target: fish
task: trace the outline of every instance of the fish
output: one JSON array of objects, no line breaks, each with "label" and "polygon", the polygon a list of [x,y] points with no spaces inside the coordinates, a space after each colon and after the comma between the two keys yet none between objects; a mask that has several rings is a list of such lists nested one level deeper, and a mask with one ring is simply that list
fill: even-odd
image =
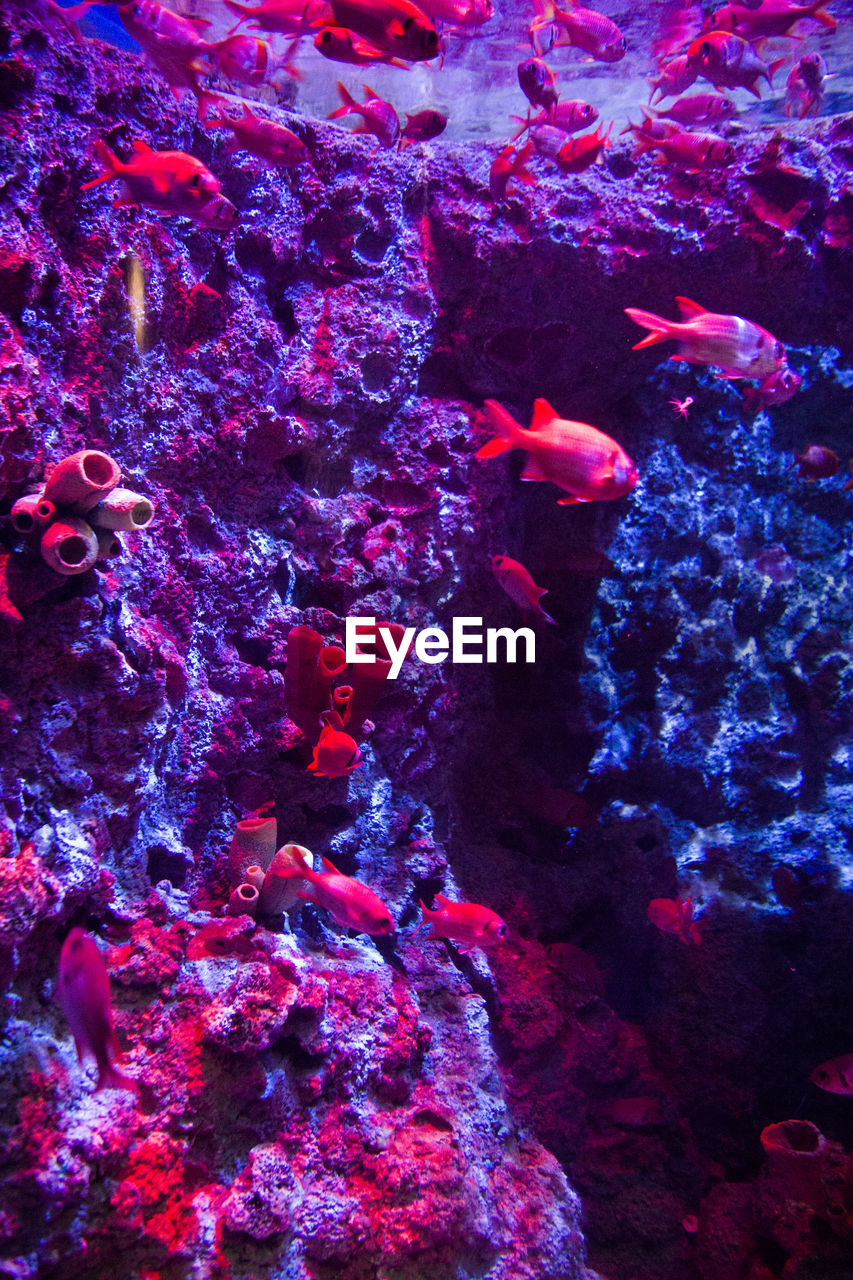
[{"label": "fish", "polygon": [[212,46],[218,66],[227,78],[234,82],[256,86],[263,84],[271,70],[278,62],[269,43],[254,36],[233,34]]},{"label": "fish", "polygon": [[504,148],[495,159],[490,167],[489,182],[490,195],[493,201],[503,200],[506,196],[510,181],[514,178],[526,184],[535,184],[536,178],[526,169],[526,164],[534,150],[534,143],[529,139],[517,152],[511,144]]},{"label": "fish", "polygon": [[441,51],[439,35],[430,19],[412,0],[327,0],[334,17],[333,25],[348,29],[365,38],[378,48],[408,61],[427,61],[437,56]]},{"label": "fish", "polygon": [[717,88],[746,88],[760,99],[761,95],[756,85],[757,80],[765,78],[771,87],[773,74],[786,60],[781,58],[767,65],[758,55],[749,43],[736,34],[722,31],[711,31],[695,40],[687,50],[688,63],[695,70],[697,75],[707,80]]},{"label": "fish", "polygon": [[90,8],[100,0],[83,0],[79,3],[64,7],[52,0],[35,0],[28,7],[34,14],[52,23],[63,25],[72,36],[78,44],[83,44],[84,40],[76,24],[85,17]]},{"label": "fish", "polygon": [[839,1056],[821,1064],[810,1074],[810,1081],[823,1090],[833,1093],[848,1096],[853,1095],[853,1053]]},{"label": "fish", "polygon": [[802,378],[786,364],[775,373],[768,375],[757,388],[751,387],[746,388],[743,393],[744,407],[747,412],[756,412],[763,408],[784,403],[797,393],[802,383]]},{"label": "fish", "polygon": [[667,110],[657,109],[655,114],[660,118],[671,120],[682,125],[689,126],[717,123],[730,119],[738,113],[734,103],[724,95],[707,93],[679,97]]},{"label": "fish", "polygon": [[400,142],[401,146],[408,144],[412,145],[429,141],[441,135],[447,127],[448,117],[437,110],[431,108],[427,108],[412,115],[406,112],[406,123],[400,132]]},{"label": "fish", "polygon": [[649,80],[651,86],[650,103],[654,100],[655,92],[660,95],[658,101],[670,96],[680,94],[694,83],[698,77],[698,71],[690,62],[686,53],[671,60],[660,67],[657,79]]},{"label": "fish", "polygon": [[556,162],[562,173],[567,174],[580,172],[601,160],[602,152],[610,147],[611,122],[605,131],[602,125],[591,134],[585,134],[572,138],[563,145],[557,155]]},{"label": "fish", "polygon": [[824,6],[826,0],[815,0],[803,5],[792,4],[787,0],[762,0],[759,6],[751,7],[729,3],[715,11],[709,23],[713,29],[734,32],[751,43],[760,39],[787,35],[798,22],[809,19],[821,24],[829,30],[835,30],[837,22]]},{"label": "fish", "polygon": [[135,204],[147,206],[162,213],[189,216],[207,225],[222,228],[230,226],[236,216],[234,206],[221,195],[219,181],[202,162],[195,157],[181,151],[154,151],[143,141],[136,139],[132,141],[133,155],[126,164],[117,158],[100,139],[95,142],[93,151],[106,172],[81,187],[85,191],[105,182],[122,180],[123,190],[114,203],[117,207]]},{"label": "fish", "polygon": [[396,56],[390,55],[367,40],[344,28],[339,27],[325,26],[318,32],[313,42],[315,47],[321,55],[331,60],[352,65],[362,66],[383,63],[408,69],[408,64]]},{"label": "fish", "polygon": [[795,466],[799,466],[798,476],[809,481],[833,477],[840,469],[840,460],[837,454],[827,447],[813,444],[806,447],[802,454],[796,455],[788,470]]},{"label": "fish", "polygon": [[239,20],[231,30],[230,35],[245,21],[251,20],[255,29],[265,31],[270,34],[282,34],[296,37],[311,33],[319,22],[327,21],[332,24],[327,0],[267,0],[258,7],[242,3],[238,0],[224,0],[225,6],[234,14],[239,15]]},{"label": "fish", "polygon": [[328,911],[335,921],[345,927],[372,935],[386,935],[392,933],[395,927],[391,912],[384,902],[365,883],[341,873],[325,856],[321,860],[325,870],[322,875],[308,865],[299,847],[294,845],[292,849],[293,866],[283,868],[280,874],[285,878],[299,878],[308,882],[308,888],[300,890],[297,896]]},{"label": "fish", "polygon": [[789,117],[804,118],[812,111],[816,117],[823,102],[823,89],[827,71],[825,60],[817,53],[804,54],[790,71],[786,84],[785,114]]},{"label": "fish", "polygon": [[554,73],[541,58],[531,57],[519,63],[517,70],[519,85],[531,105],[543,108],[546,113],[550,112],[557,103],[558,95]]},{"label": "fish", "polygon": [[428,940],[447,939],[460,945],[462,955],[477,947],[483,948],[499,944],[507,938],[508,926],[493,910],[479,904],[454,902],[437,893],[434,900],[440,904],[439,909],[430,909],[420,900],[422,918],[412,937],[426,924],[432,925],[432,932]]},{"label": "fish", "polygon": [[563,35],[557,37],[553,47],[568,46],[580,48],[594,60],[612,63],[624,58],[628,42],[619,27],[610,19],[600,12],[582,7],[578,0],[570,0],[573,8],[568,12],[555,6],[553,20],[561,29]]},{"label": "fish", "polygon": [[634,346],[635,350],[674,338],[681,343],[680,351],[669,358],[675,360],[720,366],[726,378],[765,378],[777,372],[787,364],[784,346],[761,326],[735,315],[712,313],[686,297],[676,297],[683,318],[680,322],[668,321],[650,312],[634,308],[625,308],[625,312],[633,322],[651,331]]},{"label": "fish", "polygon": [[209,20],[198,17],[186,17],[174,12],[155,0],[130,0],[117,6],[119,18],[127,31],[145,50],[169,56],[190,57],[208,53],[211,46],[201,37],[200,30],[210,26]]},{"label": "fish", "polygon": [[598,112],[594,106],[582,100],[566,100],[558,103],[549,111],[543,110],[535,116],[524,118],[516,116],[510,117],[521,125],[511,141],[515,141],[526,130],[533,130],[540,127],[549,127],[566,134],[572,134],[590,126],[598,120]]},{"label": "fish", "polygon": [[478,26],[490,20],[495,15],[492,0],[420,0],[419,6],[425,14],[433,19],[437,18],[460,27]]},{"label": "fish", "polygon": [[556,625],[555,620],[541,607],[540,598],[547,593],[547,588],[541,588],[537,586],[528,570],[519,562],[507,556],[497,555],[492,558],[491,567],[496,580],[510,598],[524,611],[530,611],[547,622]]},{"label": "fish", "polygon": [[[244,101],[241,116],[236,119],[229,117],[222,108],[213,117],[207,112],[205,119],[206,127],[228,129],[232,134],[225,145],[228,151],[245,149],[271,167],[291,167],[306,161],[310,155],[308,147],[292,131],[282,124],[262,118]],[[206,95],[209,100],[214,95]]]},{"label": "fish", "polygon": [[383,100],[367,85],[362,86],[366,96],[363,104],[359,104],[339,80],[336,84],[342,104],[327,117],[333,119],[353,113],[361,115],[363,122],[353,131],[357,133],[371,133],[377,138],[380,145],[386,147],[392,147],[400,135],[400,125],[396,110],[389,102]]},{"label": "fish", "polygon": [[488,459],[506,451],[519,448],[528,452],[521,480],[552,482],[571,495],[558,500],[558,505],[620,498],[632,490],[639,479],[636,466],[617,442],[590,424],[560,419],[547,401],[541,398],[535,401],[530,428],[526,430],[495,400],[486,400],[484,406],[487,417],[498,434],[475,454],[478,459]]},{"label": "fish", "polygon": [[92,1056],[99,1070],[95,1093],[110,1087],[137,1092],[137,1083],[121,1072],[115,1064],[121,1061],[121,1054],[115,1034],[109,979],[105,963],[94,939],[80,927],[71,930],[64,942],[60,954],[57,998],[72,1032],[81,1066],[87,1056]]},{"label": "fish", "polygon": [[658,121],[663,127],[662,135],[656,137],[642,127],[634,130],[637,141],[634,154],[639,155],[653,149],[659,152],[657,163],[677,165],[689,171],[702,171],[728,166],[735,158],[735,148],[723,138],[716,134],[695,132],[681,129],[678,125],[663,121]]},{"label": "fish", "polygon": [[327,777],[338,778],[346,776],[362,765],[362,756],[357,744],[351,736],[343,731],[343,722],[338,711],[327,711],[322,714],[323,728],[314,750],[312,760],[306,771],[318,777]]},{"label": "fish", "polygon": [[701,31],[703,20],[702,5],[691,3],[687,0],[673,0],[667,4],[661,17],[658,36],[653,43],[652,51],[656,59],[665,58],[686,45]]},{"label": "fish", "polygon": [[647,910],[647,917],[660,931],[676,935],[688,946],[691,942],[700,946],[701,940],[698,924],[693,921],[693,904],[690,898],[683,899],[678,895],[674,900],[666,898],[653,899],[649,904]]}]

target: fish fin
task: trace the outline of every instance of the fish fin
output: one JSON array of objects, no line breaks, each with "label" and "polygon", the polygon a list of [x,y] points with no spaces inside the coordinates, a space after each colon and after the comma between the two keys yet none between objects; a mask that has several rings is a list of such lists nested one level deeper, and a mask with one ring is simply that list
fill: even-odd
[{"label": "fish fin", "polygon": [[558,416],[553,408],[545,398],[538,398],[534,403],[533,412],[530,427],[531,431],[539,430],[546,426]]},{"label": "fish fin", "polygon": [[528,454],[525,460],[525,464],[520,478],[524,481],[545,481],[548,477],[545,475],[539,462],[533,454]]},{"label": "fish fin", "polygon": [[[768,84],[772,85],[772,78],[776,70],[783,66],[787,60],[787,59],[783,57],[773,61],[769,64],[767,76]],[[756,89],[756,96],[761,96]]]},{"label": "fish fin", "polygon": [[517,447],[516,438],[523,430],[520,425],[497,401],[487,399],[484,403],[484,409],[491,424],[497,432],[496,436],[474,454],[479,459],[487,459]]},{"label": "fish fin", "polygon": [[368,99],[378,99],[379,95],[367,84],[363,84],[362,88],[365,94]]},{"label": "fish fin", "polygon": [[679,308],[682,318],[686,322],[696,319],[707,313],[707,309],[703,307],[694,301],[684,296],[677,296],[675,300]]},{"label": "fish fin", "polygon": [[701,945],[702,940],[699,925],[698,923],[692,923],[690,927],[690,933],[692,941],[696,945]]},{"label": "fish fin", "polygon": [[330,727],[333,731],[339,731],[343,730],[344,726],[340,713],[336,710],[331,709],[321,713],[320,718],[326,726]]},{"label": "fish fin", "polygon": [[103,141],[99,139],[94,142],[94,156],[106,171],[98,177],[82,186],[83,192],[95,186],[119,176],[124,167],[122,163],[106,145]]},{"label": "fish fin", "polygon": [[669,331],[672,323],[654,314],[638,308],[625,308],[625,314],[635,323],[650,330],[646,336],[634,345],[633,349],[640,349],[667,340],[671,335]]},{"label": "fish fin", "polygon": [[582,503],[587,503],[593,500],[579,496],[574,495],[558,499],[558,505],[572,505]]},{"label": "fish fin", "polygon": [[441,903],[446,906],[447,905],[453,905],[452,900],[449,899],[444,895],[437,893],[432,896],[434,896],[434,900]]},{"label": "fish fin", "polygon": [[358,110],[358,104],[352,95],[346,87],[341,81],[337,81],[336,86],[343,105],[330,115],[328,118],[333,118],[354,109]]},{"label": "fish fin", "polygon": [[153,153],[151,146],[141,139],[132,139],[132,149],[134,153],[142,155],[149,155]]},{"label": "fish fin", "polygon": [[338,875],[343,875],[328,858],[323,855],[321,855],[322,862],[327,872]]},{"label": "fish fin", "polygon": [[830,30],[835,30],[837,23],[836,19],[826,10],[822,6],[813,10],[809,16],[819,22]]},{"label": "fish fin", "polygon": [[554,625],[558,625],[555,619],[543,609],[539,605],[539,615],[548,623]]},{"label": "fish fin", "polygon": [[99,1071],[97,1084],[95,1089],[96,1093],[104,1089],[121,1089],[133,1092],[138,1092],[138,1086],[136,1081],[125,1075],[112,1064],[108,1062],[99,1063]]}]

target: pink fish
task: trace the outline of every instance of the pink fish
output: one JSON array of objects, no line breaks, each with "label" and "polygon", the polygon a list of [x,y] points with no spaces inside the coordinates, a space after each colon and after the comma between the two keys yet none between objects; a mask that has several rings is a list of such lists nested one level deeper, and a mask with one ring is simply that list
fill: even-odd
[{"label": "pink fish", "polygon": [[432,59],[441,52],[439,36],[431,20],[412,0],[329,0],[334,24],[356,33],[384,51],[407,61],[423,61]]},{"label": "pink fish", "polygon": [[726,378],[765,378],[781,369],[786,363],[785,348],[766,329],[738,316],[712,313],[686,297],[677,297],[676,301],[683,316],[682,322],[669,321],[650,312],[634,308],[626,308],[625,312],[635,323],[650,330],[649,334],[634,346],[634,350],[672,339],[681,342],[681,350],[670,359],[720,366]]},{"label": "pink fish", "polygon": [[364,66],[380,63],[397,66],[407,67],[407,63],[379,48],[371,42],[345,28],[326,26],[319,31],[314,40],[314,46],[321,55],[331,60],[351,65]]},{"label": "pink fish", "polygon": [[536,399],[530,429],[526,431],[497,401],[487,400],[483,407],[498,435],[477,452],[477,458],[486,459],[519,447],[528,453],[521,479],[531,481],[550,481],[572,496],[557,500],[559,505],[622,497],[633,489],[638,479],[637,469],[623,449],[613,439],[589,424],[560,419],[546,400]]},{"label": "pink fish", "polygon": [[233,33],[244,21],[251,20],[254,28],[271,33],[299,36],[313,32],[318,21],[332,22],[329,7],[325,0],[266,0],[258,6],[249,5],[236,0],[224,0],[225,6],[233,13],[239,16],[239,20],[232,29]]},{"label": "pink fish", "polygon": [[426,142],[431,140],[443,133],[447,126],[448,118],[442,113],[434,109],[428,108],[413,115],[406,113],[406,124],[400,132],[400,140],[401,146]]},{"label": "pink fish", "polygon": [[426,923],[433,926],[429,941],[444,938],[461,944],[461,953],[465,954],[474,948],[493,946],[505,940],[509,927],[493,910],[479,904],[454,902],[437,893],[434,900],[442,905],[436,910],[431,910],[421,901],[422,919],[415,931],[415,935]]},{"label": "pink fish", "polygon": [[528,570],[519,562],[507,556],[498,555],[492,558],[491,566],[493,574],[499,584],[514,602],[523,610],[532,612],[547,622],[556,625],[555,620],[542,609],[540,601],[542,596],[547,593],[547,588],[541,588],[537,586]]},{"label": "pink fish", "polygon": [[392,147],[400,135],[400,125],[396,110],[389,102],[383,100],[367,85],[362,86],[366,96],[363,105],[357,102],[342,83],[338,81],[336,86],[343,105],[331,112],[328,118],[333,119],[353,113],[359,114],[364,122],[353,131],[357,133],[371,133],[377,138],[380,145],[386,147]]},{"label": "pink fish", "polygon": [[786,84],[785,112],[787,116],[803,119],[812,111],[816,117],[823,101],[823,87],[827,72],[826,65],[819,53],[804,54],[790,71]]},{"label": "pink fish", "polygon": [[453,24],[458,27],[468,27],[481,25],[492,18],[494,14],[492,0],[420,0],[419,6],[425,14],[433,19],[437,18]]},{"label": "pink fish", "polygon": [[337,922],[345,927],[372,935],[387,935],[394,931],[394,922],[387,906],[367,885],[338,871],[328,859],[321,858],[326,873],[320,874],[309,866],[298,845],[292,847],[293,866],[282,870],[282,878],[297,878],[308,881],[308,890],[300,890],[297,896],[325,909]]},{"label": "pink fish", "polygon": [[242,104],[242,115],[235,120],[226,115],[223,108],[214,115],[207,114],[206,103],[211,102],[219,104],[225,101],[217,96],[205,94],[205,122],[208,127],[229,129],[233,136],[226,142],[226,151],[245,149],[272,167],[290,167],[304,162],[310,154],[308,148],[293,132],[283,125],[259,117],[244,100]]},{"label": "pink fish", "polygon": [[767,65],[749,43],[736,34],[720,31],[712,31],[696,39],[689,47],[687,53],[688,62],[697,75],[707,80],[717,88],[745,87],[757,97],[761,96],[756,84],[757,80],[764,77],[771,86],[773,73],[786,61],[783,57]]},{"label": "pink fish", "polygon": [[108,1088],[138,1090],[135,1081],[124,1075],[114,1064],[121,1060],[121,1053],[115,1036],[109,979],[103,958],[93,938],[81,928],[73,928],[64,942],[60,956],[57,998],[73,1034],[79,1060],[82,1065],[87,1055],[93,1058],[98,1068],[98,1079],[95,1092]]},{"label": "pink fish", "polygon": [[590,104],[581,100],[566,100],[558,103],[550,110],[543,110],[533,117],[524,118],[516,116],[510,117],[521,125],[513,138],[513,142],[527,130],[533,130],[540,127],[549,127],[565,134],[573,134],[596,123],[599,112]]},{"label": "pink fish", "polygon": [[693,906],[691,898],[683,899],[679,896],[674,899],[659,898],[651,901],[647,909],[647,917],[660,931],[677,935],[687,946],[692,942],[698,946],[701,942],[698,924],[693,921]]},{"label": "pink fish", "polygon": [[602,13],[581,6],[578,0],[570,0],[573,7],[569,13],[555,6],[553,20],[562,30],[563,35],[555,40],[555,47],[567,45],[581,49],[595,60],[609,63],[619,61],[625,56],[627,41],[618,26]]},{"label": "pink fish", "polygon": [[653,149],[659,152],[658,163],[670,163],[690,171],[703,171],[727,166],[734,160],[736,152],[733,146],[720,136],[712,133],[702,133],[683,130],[678,125],[660,120],[663,127],[662,136],[656,137],[644,129],[634,130],[637,137],[637,144],[634,155],[638,155]]},{"label": "pink fish", "polygon": [[749,42],[754,42],[762,38],[787,35],[800,20],[811,19],[834,31],[837,25],[836,21],[824,6],[825,0],[815,0],[803,5],[792,4],[789,0],[763,0],[759,6],[751,7],[734,4],[726,4],[712,15],[710,24],[714,29],[734,32]]},{"label": "pink fish", "polygon": [[801,454],[796,456],[788,469],[799,465],[798,476],[808,481],[829,478],[835,475],[840,467],[840,460],[837,454],[827,447],[811,444]]},{"label": "pink fish", "polygon": [[532,57],[523,61],[518,65],[517,72],[520,87],[531,104],[544,109],[546,113],[550,112],[557,102],[558,94],[554,73],[541,58]]},{"label": "pink fish", "polygon": [[701,30],[703,18],[702,6],[690,0],[674,0],[667,4],[661,17],[658,36],[651,47],[655,58],[659,60],[682,48],[692,40]]},{"label": "pink fish", "polygon": [[514,178],[526,184],[535,184],[536,178],[526,169],[526,164],[534,150],[534,143],[530,139],[516,152],[511,144],[500,152],[490,167],[489,182],[490,195],[493,201],[499,201],[505,199],[510,181]]},{"label": "pink fish", "polygon": [[580,172],[601,161],[602,152],[610,147],[611,122],[604,131],[603,124],[591,134],[585,134],[572,138],[562,146],[556,158],[556,162],[562,173],[567,174]]},{"label": "pink fish", "polygon": [[706,93],[679,97],[667,110],[659,109],[655,112],[658,117],[671,120],[688,127],[722,122],[737,114],[737,109],[734,103],[723,95]]},{"label": "pink fish", "polygon": [[821,1089],[832,1093],[849,1096],[853,1094],[853,1053],[839,1056],[820,1065],[811,1073],[810,1080]]},{"label": "pink fish", "polygon": [[27,7],[35,14],[51,22],[62,24],[80,45],[84,40],[75,24],[87,15],[88,10],[99,0],[82,0],[82,2],[63,7],[54,0],[33,0]]},{"label": "pink fish", "polygon": [[801,386],[802,377],[784,364],[776,373],[768,375],[757,388],[749,387],[744,391],[744,408],[749,412],[756,412],[763,408],[784,403],[794,396]]},{"label": "pink fish", "polygon": [[357,744],[351,736],[343,731],[343,723],[338,712],[328,710],[320,718],[325,722],[314,751],[313,758],[306,770],[316,776],[337,778],[346,776],[362,765],[362,757]]},{"label": "pink fish", "polygon": [[270,44],[256,37],[242,35],[232,35],[212,46],[218,65],[226,77],[233,82],[255,86],[263,84],[268,74],[277,63]]},{"label": "pink fish", "polygon": [[698,71],[691,64],[686,53],[672,59],[659,68],[659,73],[657,79],[648,81],[653,89],[650,95],[650,102],[654,101],[655,92],[659,94],[659,101],[667,97],[681,93],[692,85],[698,77]]},{"label": "pink fish", "polygon": [[129,162],[121,162],[100,139],[94,143],[95,155],[106,171],[83,186],[84,192],[104,182],[122,180],[123,190],[114,203],[118,206],[137,204],[148,206],[162,213],[189,216],[206,225],[224,228],[231,226],[237,211],[220,193],[220,182],[201,161],[187,153],[176,151],[154,151],[144,142],[137,139],[132,142],[133,153]]}]

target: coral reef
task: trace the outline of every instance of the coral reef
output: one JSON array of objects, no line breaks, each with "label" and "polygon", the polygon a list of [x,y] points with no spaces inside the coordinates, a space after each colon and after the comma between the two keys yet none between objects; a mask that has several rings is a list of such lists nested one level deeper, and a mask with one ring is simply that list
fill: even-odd
[{"label": "coral reef", "polygon": [[[84,449],[115,455],[161,511],[158,534],[94,572],[56,578],[5,520],[0,531],[0,970],[6,980],[0,1065],[3,1150],[0,1274],[43,1280],[164,1277],[440,1280],[634,1280],[757,1280],[850,1274],[836,1183],[804,1201],[760,1160],[767,1125],[813,1124],[845,1185],[853,1130],[849,1100],[810,1089],[813,1066],[844,1051],[853,947],[848,848],[853,685],[843,581],[851,497],[836,478],[807,483],[789,470],[792,455],[818,443],[846,460],[852,326],[848,118],[790,124],[774,168],[768,129],[743,134],[726,172],[674,176],[614,145],[604,165],[567,179],[552,170],[499,208],[487,196],[493,143],[387,153],[321,122],[288,116],[312,160],[282,174],[220,145],[132,53],[72,39],[0,1],[0,500],[4,516],[59,460]],[[363,760],[346,778],[307,772],[320,729],[318,704],[294,714],[289,637],[301,627],[340,647],[347,615],[445,628],[453,615],[516,622],[489,569],[504,551],[528,566],[558,624],[538,634],[535,665],[405,664],[398,679],[359,691],[358,665],[330,692]],[[286,928],[224,913],[235,885],[228,848],[247,813],[376,890],[398,923],[395,936],[353,936],[307,902]],[[716,311],[749,315],[783,341],[803,386],[789,402],[749,414],[732,384],[639,351],[626,305],[664,310],[685,291]],[[560,509],[550,485],[519,485],[516,460],[480,465],[486,396],[526,422],[536,397],[624,443],[641,477],[631,497]],[[109,136],[123,155],[136,135],[201,157],[239,213],[229,232],[114,207],[93,179],[92,137]],[[77,926],[97,937],[111,978],[117,1040],[140,1093],[93,1091],[54,997],[61,942]],[[411,940],[420,901],[438,893],[495,910],[511,933],[488,954]],[[702,945],[687,946],[647,921],[650,900],[679,895],[695,904]],[[581,788],[586,808],[579,828],[536,814],[535,789]],[[770,878],[780,862],[798,879],[798,906],[781,903]],[[803,200],[809,208],[787,231],[761,214]],[[128,284],[137,263],[144,283],[144,325]],[[691,395],[687,424],[669,405]]]}]

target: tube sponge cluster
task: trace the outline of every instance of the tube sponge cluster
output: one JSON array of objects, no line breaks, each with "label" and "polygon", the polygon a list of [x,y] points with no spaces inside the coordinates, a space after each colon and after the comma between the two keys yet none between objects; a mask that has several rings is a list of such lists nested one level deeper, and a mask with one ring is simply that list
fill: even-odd
[{"label": "tube sponge cluster", "polygon": [[301,846],[286,844],[277,850],[277,824],[275,818],[250,818],[238,822],[229,852],[229,863],[233,888],[227,909],[228,915],[271,915],[283,913],[297,904],[299,890],[305,887],[304,879],[294,877],[288,870],[294,865],[293,850],[299,848],[308,866],[313,866],[313,853]]},{"label": "tube sponge cluster", "polygon": [[58,462],[40,492],[20,497],[11,508],[11,521],[17,532],[39,536],[41,555],[50,568],[65,576],[81,574],[92,568],[96,561],[110,558],[122,551],[117,532],[143,529],[149,525],[154,515],[154,506],[150,500],[130,490],[119,487],[121,473],[118,464],[107,453],[85,448]]}]

